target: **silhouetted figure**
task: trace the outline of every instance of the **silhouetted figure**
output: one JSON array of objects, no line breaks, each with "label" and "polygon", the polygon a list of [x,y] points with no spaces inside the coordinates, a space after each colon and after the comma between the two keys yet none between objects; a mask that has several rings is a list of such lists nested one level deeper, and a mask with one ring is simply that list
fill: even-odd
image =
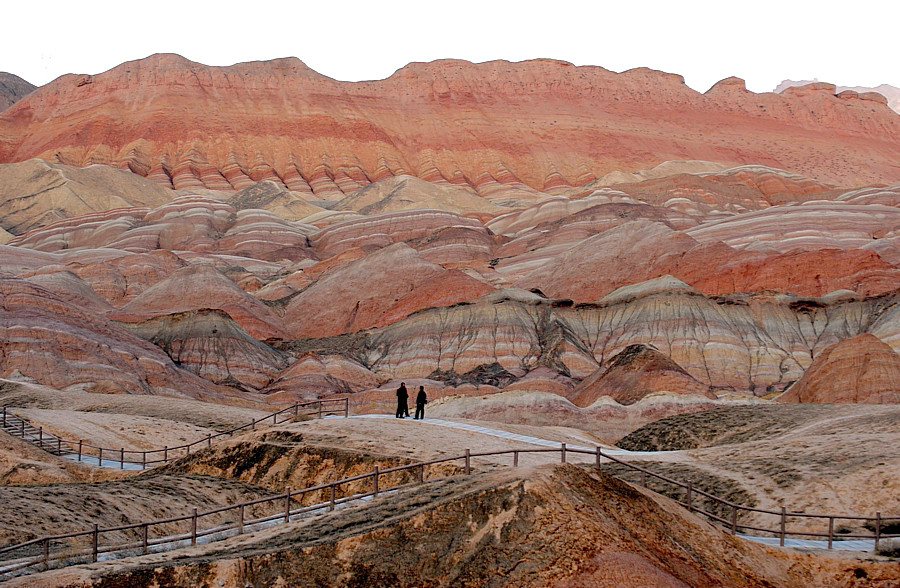
[{"label": "silhouetted figure", "polygon": [[414,419],[424,419],[424,413],[425,405],[427,402],[427,398],[426,394],[424,390],[424,386],[420,386],[416,399],[416,409]]},{"label": "silhouetted figure", "polygon": [[402,382],[396,393],[397,397],[397,403],[396,418],[403,418],[409,416],[408,409],[408,393],[404,383]]}]

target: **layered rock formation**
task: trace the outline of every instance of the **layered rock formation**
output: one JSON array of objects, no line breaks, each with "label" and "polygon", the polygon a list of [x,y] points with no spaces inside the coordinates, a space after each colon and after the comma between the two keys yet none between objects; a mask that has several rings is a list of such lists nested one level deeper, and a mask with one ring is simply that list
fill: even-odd
[{"label": "layered rock formation", "polygon": [[[200,584],[296,586],[319,585],[339,586],[380,585],[402,586],[447,585],[488,586],[506,584],[527,587],[558,587],[637,588],[647,586],[732,586],[738,588],[767,585],[835,587],[849,585],[891,585],[900,580],[900,570],[891,562],[861,561],[779,551],[742,540],[708,524],[666,498],[634,488],[609,476],[574,465],[534,468],[527,478],[499,472],[436,484],[321,515],[314,523],[276,526],[268,532],[215,543],[172,554],[158,554],[78,567],[48,572],[11,582],[11,586],[42,585],[92,586],[152,584],[186,587]],[[334,468],[347,468],[347,458],[332,451],[317,461],[332,460]]]},{"label": "layered rock formation", "polygon": [[70,166],[36,160],[31,160],[23,163],[8,165],[0,165],[0,226],[11,233],[19,235],[34,227],[43,226],[60,219],[126,207],[145,206],[155,207],[169,202],[173,197],[172,192],[133,174],[116,170],[106,166],[94,166],[81,169]]},{"label": "layered rock formation", "polygon": [[557,301],[506,293],[493,294],[474,304],[425,311],[371,333],[354,345],[354,353],[362,354],[370,369],[388,372],[404,379],[444,370],[461,374],[495,362],[511,372],[525,373],[540,365],[576,378],[587,378],[609,359],[634,343],[654,346],[702,384],[720,390],[752,391],[758,394],[779,391],[799,379],[815,355],[836,342],[869,331],[895,346],[898,342],[897,294],[865,299],[849,295],[807,299],[771,294],[708,297],[673,279],[662,279],[622,288],[594,304],[568,305]]},{"label": "layered rock formation", "polygon": [[129,170],[176,189],[240,190],[265,179],[325,201],[338,201],[373,182],[394,176],[413,175],[432,183],[464,186],[500,204],[536,197],[538,192],[583,185],[614,171],[648,168],[670,158],[771,165],[837,184],[890,183],[900,181],[895,162],[900,151],[900,120],[887,104],[864,94],[835,96],[834,86],[820,85],[786,95],[749,93],[741,80],[730,77],[701,95],[687,87],[680,76],[640,68],[617,74],[598,67],[579,67],[556,61],[470,63],[450,60],[410,64],[383,81],[344,83],[319,75],[294,58],[210,68],[174,55],[156,55],[95,75],[65,75],[34,92],[0,114],[0,163],[38,157],[79,166],[102,163]]},{"label": "layered rock formation", "polygon": [[780,403],[900,403],[900,356],[889,346],[873,335],[861,334],[830,346],[817,355],[801,379],[793,385],[782,395],[777,398]]},{"label": "layered rock formation", "polygon": [[700,383],[672,360],[651,347],[640,344],[632,344],[608,360],[601,369],[585,379],[574,390],[573,404],[583,407],[589,406],[600,397],[607,396],[624,405],[630,405],[649,395],[656,393],[673,394],[693,394],[713,399],[717,396],[709,391],[709,387]]},{"label": "layered rock formation", "polygon": [[97,392],[148,394],[154,393],[205,398],[226,398],[230,393],[228,389],[220,388],[177,367],[161,349],[131,334],[123,328],[89,311],[62,300],[39,286],[20,279],[0,279],[0,304],[3,310],[0,319],[3,345],[0,349],[0,375],[6,377],[16,372],[57,388],[74,388]]},{"label": "layered rock formation", "polygon": [[[895,87],[888,84],[882,84],[875,87],[849,86],[836,86],[836,91],[839,97],[853,98],[854,94],[859,95],[867,95],[871,93],[875,93],[879,94],[885,98],[889,107],[900,113],[900,88]],[[806,86],[810,84],[819,83],[816,81],[804,80],[800,81],[788,80],[784,80],[776,87],[774,91],[779,93],[783,93],[790,88]],[[874,96],[868,96],[873,100],[879,100]]]},{"label": "layered rock formation", "polygon": [[37,88],[37,87],[16,75],[5,72],[0,72],[0,113],[4,110]]},{"label": "layered rock formation", "polygon": [[[652,346],[686,372],[649,360],[671,378],[641,372],[638,395],[617,397],[626,404],[652,391],[725,390],[763,394],[780,391],[800,378],[815,356],[831,344],[867,332],[900,350],[896,297],[900,282],[900,184],[846,189],[869,180],[895,181],[900,118],[867,97],[835,97],[825,85],[790,91],[786,96],[748,94],[739,79],[724,80],[703,96],[686,88],[678,77],[642,69],[621,74],[548,61],[472,64],[451,61],[409,65],[387,80],[349,85],[319,76],[294,59],[213,69],[172,56],[154,56],[93,77],[64,77],[0,114],[0,160],[46,157],[0,166],[0,241],[0,275],[24,281],[102,323],[111,319],[159,345],[175,362],[207,380],[276,401],[352,392],[380,397],[393,378],[429,378],[444,385],[528,392],[549,392],[589,404],[604,390],[600,368],[632,344]],[[65,164],[108,163],[79,169]]]}]

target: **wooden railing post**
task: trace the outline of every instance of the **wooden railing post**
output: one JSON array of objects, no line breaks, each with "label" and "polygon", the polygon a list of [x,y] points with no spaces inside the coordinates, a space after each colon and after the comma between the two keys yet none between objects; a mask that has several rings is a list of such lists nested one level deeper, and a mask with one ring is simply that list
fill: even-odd
[{"label": "wooden railing post", "polygon": [[875,537],[874,550],[877,555],[879,548],[879,544],[881,532],[881,516],[880,512],[876,512],[875,519]]},{"label": "wooden railing post", "polygon": [[243,534],[244,530],[244,517],[245,513],[244,511],[245,507],[242,503],[239,507],[238,531],[238,534]]},{"label": "wooden railing post", "polygon": [[147,452],[146,451],[142,451],[142,469],[146,469],[146,456]]},{"label": "wooden railing post", "polygon": [[737,520],[737,505],[732,505],[731,528],[731,534],[736,536]]},{"label": "wooden railing post", "polygon": [[98,524],[94,522],[92,533],[92,561],[97,563],[98,557]]},{"label": "wooden railing post", "polygon": [[379,492],[379,469],[377,465],[375,465],[374,468],[374,495],[377,496]]},{"label": "wooden railing post", "polygon": [[420,484],[424,483],[424,464],[419,464],[418,469],[417,467],[418,473],[418,483]]},{"label": "wooden railing post", "polygon": [[124,447],[122,447],[120,453],[120,469],[124,469],[124,451],[125,453]]},{"label": "wooden railing post", "polygon": [[166,446],[164,446],[163,451],[163,463],[167,463],[168,461],[168,447]]},{"label": "wooden railing post", "polygon": [[519,451],[514,449],[513,454],[513,467],[518,467],[519,457]]},{"label": "wooden railing post", "polygon": [[330,486],[330,492],[329,511],[334,511],[335,507],[336,487],[333,482]]},{"label": "wooden railing post", "polygon": [[98,467],[102,467],[102,460],[103,448],[101,447],[99,447],[98,460]]},{"label": "wooden railing post", "polygon": [[252,419],[251,422],[251,430],[255,430],[256,419]]},{"label": "wooden railing post", "polygon": [[79,440],[78,445],[78,461],[81,462],[82,460],[82,454],[83,440]]},{"label": "wooden railing post", "polygon": [[829,519],[828,536],[828,549],[832,549],[833,540],[834,532],[834,517],[830,515]]},{"label": "wooden railing post", "polygon": [[298,417],[299,409],[299,402],[295,402],[293,406],[293,414],[295,418]]},{"label": "wooden railing post", "polygon": [[273,421],[273,425],[277,424],[277,412],[276,412],[272,414]]},{"label": "wooden railing post", "polygon": [[193,513],[191,521],[191,544],[192,546],[196,545],[197,531],[198,508],[193,508]]},{"label": "wooden railing post", "polygon": [[286,489],[285,500],[285,510],[284,521],[285,523],[289,522],[290,518],[290,506],[291,494],[291,490],[289,487]]},{"label": "wooden railing post", "polygon": [[468,475],[471,473],[470,460],[470,450],[466,448],[465,453],[465,474]]},{"label": "wooden railing post", "polygon": [[42,427],[39,426],[39,446],[42,450],[43,448],[43,438]]},{"label": "wooden railing post", "polygon": [[601,464],[602,451],[600,447],[598,445],[595,450],[595,463],[597,468],[599,469]]},{"label": "wooden railing post", "polygon": [[641,471],[641,486],[645,488],[647,487],[646,478],[646,471],[642,470]]},{"label": "wooden railing post", "polygon": [[781,509],[780,535],[780,546],[783,547],[785,543],[786,523],[786,507],[782,506]]},{"label": "wooden railing post", "polygon": [[208,434],[207,439],[207,447],[208,449],[211,448],[211,434]]},{"label": "wooden railing post", "polygon": [[141,528],[142,542],[142,554],[148,554],[148,531],[149,525],[146,523],[144,523]]},{"label": "wooden railing post", "polygon": [[562,442],[564,443],[561,443],[561,463],[565,464],[566,462],[566,443]]},{"label": "wooden railing post", "polygon": [[349,418],[349,397],[348,397],[344,399],[344,414],[345,418]]},{"label": "wooden railing post", "polygon": [[43,557],[43,562],[46,569],[49,569],[49,545],[50,541],[49,538],[45,538],[42,543]]},{"label": "wooden railing post", "polygon": [[323,409],[322,402],[320,399],[318,402],[318,418],[321,419],[323,414]]},{"label": "wooden railing post", "polygon": [[57,437],[57,455],[60,455],[61,457],[61,438],[59,437]]}]

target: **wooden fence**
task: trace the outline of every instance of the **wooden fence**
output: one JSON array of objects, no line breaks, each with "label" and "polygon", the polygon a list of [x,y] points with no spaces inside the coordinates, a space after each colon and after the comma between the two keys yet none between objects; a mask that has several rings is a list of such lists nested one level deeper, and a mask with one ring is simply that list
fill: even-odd
[{"label": "wooden fence", "polygon": [[25,420],[9,412],[6,406],[2,407],[2,428],[9,433],[24,439],[55,455],[72,456],[80,462],[84,461],[88,458],[98,466],[118,464],[120,469],[124,469],[126,465],[137,466],[143,469],[166,463],[184,457],[199,448],[210,447],[213,440],[247,430],[255,430],[256,426],[267,423],[271,420],[271,424],[284,423],[300,416],[321,417],[332,415],[340,415],[347,417],[349,413],[349,398],[340,398],[299,402],[261,418],[228,430],[208,435],[204,438],[187,444],[150,450],[130,450],[123,448],[107,448],[87,443],[83,440],[69,440],[44,432],[42,427],[36,427]]},{"label": "wooden fence", "polygon": [[[564,442],[559,448],[522,449],[474,453],[467,449],[463,455],[404,465],[382,470],[376,465],[371,472],[299,490],[288,489],[283,493],[201,512],[194,508],[191,513],[183,516],[102,528],[96,523],[84,531],[44,536],[21,543],[0,548],[0,576],[34,572],[38,566],[48,570],[52,563],[72,564],[98,560],[102,554],[117,554],[121,557],[148,553],[153,548],[164,546],[171,548],[197,544],[198,540],[208,537],[207,543],[244,533],[249,527],[266,523],[288,522],[292,517],[316,511],[333,511],[339,504],[424,483],[439,478],[427,476],[426,468],[439,464],[462,461],[459,473],[472,474],[472,458],[511,455],[515,468],[521,454],[559,453],[561,463],[566,463],[568,453],[593,455],[598,468],[604,459],[621,464],[640,473],[643,486],[649,476],[684,489],[683,505],[690,511],[701,514],[724,527],[733,534],[748,531],[762,532],[780,538],[782,546],[786,537],[795,536],[827,538],[829,549],[836,537],[874,540],[876,552],[881,540],[900,536],[882,532],[883,524],[889,520],[900,522],[900,517],[883,517],[877,512],[874,517],[786,512],[785,508],[775,511],[744,507],[694,488],[692,484],[672,479],[604,453],[599,447],[594,451],[567,448]],[[837,535],[834,531],[835,520],[867,521],[875,524],[872,534],[853,534]],[[788,520],[795,517],[821,519],[828,521],[828,532],[795,531],[787,528]],[[738,523],[740,512],[769,514],[778,517],[779,524],[774,528],[756,527]],[[694,503],[695,495],[701,495],[730,511],[729,518],[704,510]],[[382,477],[404,472],[401,483],[390,487],[381,484]],[[356,483],[357,489],[345,488]],[[364,480],[367,488],[358,487]]]}]

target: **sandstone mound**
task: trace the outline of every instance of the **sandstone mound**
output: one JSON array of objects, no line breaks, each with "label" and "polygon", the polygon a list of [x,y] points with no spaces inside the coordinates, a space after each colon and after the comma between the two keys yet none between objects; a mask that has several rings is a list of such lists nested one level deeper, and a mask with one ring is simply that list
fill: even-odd
[{"label": "sandstone mound", "polygon": [[166,279],[145,290],[139,295],[118,310],[108,314],[110,318],[124,322],[137,322],[158,316],[204,309],[219,309],[226,313],[249,334],[258,339],[286,339],[287,335],[281,327],[281,321],[268,307],[246,293],[215,268],[203,265],[186,267],[175,272]]},{"label": "sandstone mound", "polygon": [[716,395],[711,392],[708,385],[701,384],[670,358],[662,354],[653,347],[640,344],[632,344],[608,360],[601,369],[584,380],[573,392],[573,403],[582,407],[588,407],[602,396],[609,396],[621,404],[630,405],[651,394],[663,393],[676,395],[685,394],[701,395],[711,399],[716,399]]},{"label": "sandstone mound", "polygon": [[2,227],[17,236],[33,228],[64,218],[124,207],[147,206],[155,207],[170,201],[174,197],[172,192],[135,174],[101,165],[81,169],[57,163],[50,163],[38,160],[31,160],[20,163],[0,165],[0,215]]},{"label": "sandstone mound", "polygon": [[286,369],[279,373],[275,379],[263,392],[271,402],[284,402],[320,398],[332,395],[355,393],[368,388],[377,387],[383,379],[353,359],[332,355],[319,355],[311,353],[300,357]]},{"label": "sandstone mound", "polygon": [[434,184],[413,176],[402,175],[385,179],[371,184],[348,196],[334,205],[333,210],[353,210],[365,215],[419,209],[435,209],[459,214],[468,213],[497,213],[503,209],[480,197],[473,190],[455,186]]},{"label": "sandstone mound", "polygon": [[4,311],[0,325],[4,347],[0,360],[0,374],[4,377],[17,371],[43,384],[57,388],[73,387],[100,392],[208,397],[216,396],[223,391],[210,383],[176,367],[168,356],[155,346],[131,334],[121,327],[101,317],[58,298],[45,289],[23,280],[3,279],[0,283],[0,297]]},{"label": "sandstone mound", "polygon": [[438,265],[426,261],[413,249],[402,243],[397,243],[332,271],[292,298],[285,310],[284,322],[294,338],[327,336],[353,332],[384,324],[386,314],[395,319],[427,307],[444,306],[471,299],[491,290],[488,286],[460,272],[447,270]]},{"label": "sandstone mound", "polygon": [[889,346],[873,335],[863,334],[846,339],[827,348],[817,355],[801,379],[789,388],[777,401],[785,403],[900,403],[900,356]]},{"label": "sandstone mound", "polygon": [[5,72],[0,72],[0,113],[4,110],[37,88],[37,87],[16,75]]},{"label": "sandstone mound", "polygon": [[[844,86],[837,86],[835,90],[839,97],[843,92],[850,92],[858,95],[862,94],[875,93],[879,94],[887,100],[887,104],[894,110],[900,113],[900,88],[895,87],[887,84],[882,84],[876,87],[864,87],[856,86],[852,87]],[[780,93],[785,92],[788,88],[805,86],[816,82],[809,80],[803,80],[799,81],[789,80],[783,80],[773,91]],[[873,95],[872,100],[878,100]]]},{"label": "sandstone mound", "polygon": [[228,201],[236,210],[253,209],[264,209],[285,220],[296,221],[312,215],[322,211],[323,209],[310,203],[298,193],[288,190],[279,182],[268,180],[239,191],[232,196]]},{"label": "sandstone mound", "polygon": [[162,348],[178,365],[217,384],[230,385],[240,388],[260,389],[268,385],[277,374],[289,364],[290,356],[258,341],[249,335],[223,311],[203,309],[157,317],[138,324],[125,325],[130,331]]},{"label": "sandstone mound", "polygon": [[467,227],[478,231],[487,232],[478,221],[462,217],[456,214],[437,210],[413,210],[378,214],[333,224],[310,236],[310,242],[317,252],[324,258],[330,257],[350,248],[357,247],[366,249],[381,248],[397,242],[426,238],[436,231],[450,227]]}]

